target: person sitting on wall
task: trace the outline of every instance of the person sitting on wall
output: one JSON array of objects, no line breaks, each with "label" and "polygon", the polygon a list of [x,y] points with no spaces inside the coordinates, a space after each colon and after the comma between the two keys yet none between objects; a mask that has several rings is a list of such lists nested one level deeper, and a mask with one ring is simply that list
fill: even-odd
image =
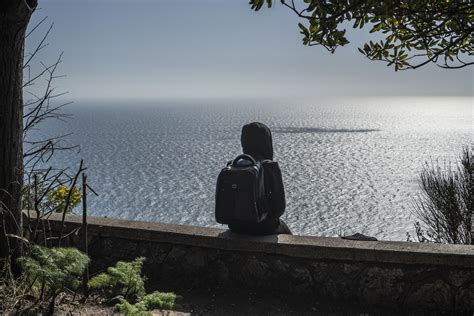
[{"label": "person sitting on wall", "polygon": [[286,206],[285,195],[281,171],[277,162],[273,161],[273,148],[271,131],[264,123],[254,122],[243,126],[241,136],[242,149],[244,154],[229,162],[219,175],[217,183],[216,196],[216,218],[217,222],[228,225],[229,229],[233,232],[244,234],[259,235],[291,234],[290,228],[279,218],[283,215]]}]

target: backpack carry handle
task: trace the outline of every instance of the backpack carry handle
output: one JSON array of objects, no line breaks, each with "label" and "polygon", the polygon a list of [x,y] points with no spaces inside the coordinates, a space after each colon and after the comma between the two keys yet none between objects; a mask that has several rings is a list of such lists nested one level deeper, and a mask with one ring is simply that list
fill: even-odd
[{"label": "backpack carry handle", "polygon": [[241,154],[234,159],[232,163],[232,166],[237,166],[237,162],[240,160],[246,160],[251,162],[253,164],[251,165],[256,165],[257,163],[255,159],[251,156],[247,154]]}]

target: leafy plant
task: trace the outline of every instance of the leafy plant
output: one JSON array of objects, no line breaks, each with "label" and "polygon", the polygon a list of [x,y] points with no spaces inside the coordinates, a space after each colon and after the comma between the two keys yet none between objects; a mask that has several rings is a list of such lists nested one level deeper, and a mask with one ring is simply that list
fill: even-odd
[{"label": "leafy plant", "polygon": [[463,244],[470,244],[472,240],[471,231],[472,227],[473,203],[473,189],[474,183],[473,172],[474,168],[472,152],[469,147],[465,147],[458,163],[456,167],[452,167],[451,162],[442,166],[437,162],[426,163],[420,175],[420,184],[422,192],[415,202],[414,209],[414,213],[424,225],[424,230],[420,222],[415,223],[416,234],[420,242],[429,242]]},{"label": "leafy plant", "polygon": [[115,267],[109,267],[106,272],[98,274],[89,281],[88,285],[90,289],[103,289],[109,292],[111,297],[122,296],[126,299],[133,298],[139,298],[145,296],[144,279],[141,275],[141,271],[145,258],[143,257],[139,257],[131,262],[118,261]]},{"label": "leafy plant", "polygon": [[127,300],[123,299],[121,299],[120,303],[116,304],[116,306],[120,312],[127,316],[151,316],[152,314],[146,307],[144,304],[137,303],[135,304],[130,304]]},{"label": "leafy plant", "polygon": [[140,316],[151,315],[153,314],[150,311],[157,308],[162,308],[171,309],[175,307],[175,303],[177,298],[176,294],[172,293],[167,293],[156,291],[154,293],[148,294],[143,297],[135,304],[131,304],[126,300],[122,298],[116,306],[120,312],[126,315]]},{"label": "leafy plant", "polygon": [[85,269],[89,262],[89,257],[75,248],[49,248],[33,245],[31,248],[30,256],[21,257],[18,260],[23,272],[24,277],[32,287],[32,294],[38,298],[38,300],[51,298],[50,311],[54,310],[54,303],[58,294],[67,290],[75,291],[81,285],[80,280]]}]

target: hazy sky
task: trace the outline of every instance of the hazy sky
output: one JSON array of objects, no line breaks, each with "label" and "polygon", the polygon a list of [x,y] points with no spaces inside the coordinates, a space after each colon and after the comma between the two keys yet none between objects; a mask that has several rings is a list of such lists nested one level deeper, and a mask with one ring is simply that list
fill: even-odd
[{"label": "hazy sky", "polygon": [[[302,45],[298,27],[298,18],[277,2],[274,8],[256,12],[251,10],[247,0],[80,0],[40,0],[40,9],[34,15],[30,26],[47,15],[55,25],[40,59],[46,62],[52,61],[60,51],[65,51],[60,71],[68,77],[58,82],[59,89],[69,91],[72,99],[101,99],[243,97],[257,98],[278,97],[315,97],[336,95],[353,96],[414,95],[473,95],[474,68],[455,70],[444,70],[431,65],[422,69],[397,72],[381,62],[371,62],[357,51],[357,46],[368,38],[366,32],[351,32],[348,46],[339,48],[334,55],[319,47],[307,47]],[[37,43],[45,31],[44,27],[28,38],[27,47]]]}]

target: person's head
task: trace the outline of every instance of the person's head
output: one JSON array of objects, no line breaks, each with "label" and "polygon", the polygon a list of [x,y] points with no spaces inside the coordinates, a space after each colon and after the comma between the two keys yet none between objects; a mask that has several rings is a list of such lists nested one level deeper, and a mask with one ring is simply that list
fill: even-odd
[{"label": "person's head", "polygon": [[273,154],[272,137],[270,129],[266,125],[262,123],[257,122],[253,122],[243,126],[241,136],[241,141],[243,152],[244,154],[248,154],[258,160],[265,159],[273,160]]}]

